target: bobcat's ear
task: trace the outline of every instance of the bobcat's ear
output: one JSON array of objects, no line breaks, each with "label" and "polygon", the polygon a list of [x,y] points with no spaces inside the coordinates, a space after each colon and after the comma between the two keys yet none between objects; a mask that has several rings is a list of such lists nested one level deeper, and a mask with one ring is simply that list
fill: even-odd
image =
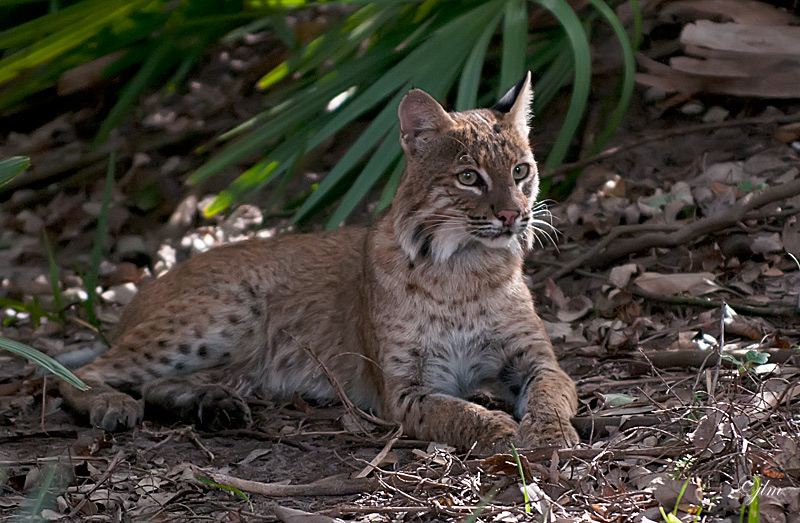
[{"label": "bobcat's ear", "polygon": [[407,154],[411,154],[429,141],[430,132],[441,132],[452,126],[453,120],[436,100],[422,90],[412,89],[402,100],[398,109],[398,114],[400,122],[400,143]]},{"label": "bobcat's ear", "polygon": [[522,137],[527,138],[529,134],[529,130],[530,108],[533,95],[530,84],[531,80],[531,74],[529,70],[523,79],[521,80],[498,101],[492,108],[493,109],[504,114],[503,119],[504,123],[513,127]]}]

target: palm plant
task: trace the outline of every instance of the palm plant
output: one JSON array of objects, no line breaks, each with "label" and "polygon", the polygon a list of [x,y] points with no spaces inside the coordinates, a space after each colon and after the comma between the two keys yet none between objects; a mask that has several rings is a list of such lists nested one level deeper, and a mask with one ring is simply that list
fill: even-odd
[{"label": "palm plant", "polygon": [[[170,85],[177,85],[204,50],[234,28],[247,31],[270,26],[292,50],[288,59],[259,80],[267,109],[218,138],[226,146],[190,177],[196,183],[261,154],[263,158],[247,169],[205,209],[207,214],[217,213],[255,191],[270,187],[272,204],[283,193],[296,170],[298,160],[356,119],[369,117],[370,124],[293,215],[296,223],[344,195],[327,224],[336,228],[372,188],[383,186],[378,209],[390,203],[404,166],[397,139],[396,109],[402,96],[412,86],[422,88],[440,100],[451,98],[456,111],[486,104],[506,91],[528,68],[536,77],[534,109],[540,112],[562,87],[572,83],[571,101],[561,129],[543,167],[554,167],[563,161],[585,112],[592,78],[588,36],[598,19],[605,19],[618,38],[624,63],[618,100],[595,144],[598,148],[618,127],[631,99],[634,69],[633,42],[638,41],[639,13],[637,0],[629,0],[634,16],[632,37],[604,0],[589,0],[590,7],[576,11],[567,0],[378,0],[370,2],[340,1],[351,5],[350,14],[302,48],[286,25],[286,11],[314,5],[300,0],[181,0],[84,0],[0,32],[0,110],[48,86],[67,70],[90,61],[103,61],[102,76],[114,74],[126,67],[139,67],[99,130],[97,142],[102,142],[149,84],[171,72]],[[0,7],[28,3],[33,0],[0,0]],[[542,24],[542,13],[549,13],[557,23]]]},{"label": "palm plant", "polygon": [[[510,88],[529,68],[538,78],[534,108],[541,111],[561,87],[572,81],[571,102],[560,133],[544,164],[545,168],[560,165],[579,126],[587,104],[591,79],[591,63],[587,32],[599,15],[609,23],[620,41],[624,63],[619,100],[597,142],[598,147],[616,130],[628,106],[633,92],[634,55],[630,38],[610,7],[602,0],[589,0],[594,9],[581,19],[565,0],[506,0],[472,1],[432,0],[420,1],[376,1],[363,6],[263,77],[258,85],[267,92],[268,109],[222,136],[229,145],[194,173],[190,180],[198,183],[253,153],[268,151],[263,159],[244,172],[206,208],[207,215],[218,212],[248,193],[273,185],[273,202],[292,176],[297,160],[357,118],[369,114],[372,122],[296,211],[292,222],[298,222],[345,193],[326,226],[337,227],[375,185],[384,184],[377,210],[389,205],[404,166],[397,135],[396,108],[409,87],[419,87],[441,100],[454,93],[456,111],[484,105]],[[559,24],[530,28],[529,18],[534,8],[548,10]],[[634,12],[638,14],[638,5],[633,1]]]}]

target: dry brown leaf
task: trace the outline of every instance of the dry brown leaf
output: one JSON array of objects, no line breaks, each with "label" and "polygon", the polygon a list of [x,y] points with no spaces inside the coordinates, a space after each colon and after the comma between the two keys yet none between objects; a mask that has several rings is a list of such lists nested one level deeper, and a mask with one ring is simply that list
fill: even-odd
[{"label": "dry brown leaf", "polygon": [[763,56],[783,56],[796,59],[800,54],[800,27],[782,26],[751,26],[730,23],[724,24],[716,23],[704,20],[700,20],[692,24],[687,24],[682,31],[680,39],[683,44],[718,50]]},{"label": "dry brown leaf", "polygon": [[649,488],[653,489],[653,497],[664,507],[674,507],[679,498],[681,503],[698,508],[702,503],[703,497],[703,493],[702,489],[691,481],[683,480],[675,480],[670,478],[666,475],[657,477],[650,483]]},{"label": "dry brown leaf", "polygon": [[569,299],[563,308],[559,310],[556,314],[559,320],[563,322],[571,322],[582,318],[592,310],[594,306],[594,302],[587,296],[583,295],[579,295]]},{"label": "dry brown leaf", "polygon": [[624,289],[628,284],[632,276],[638,272],[639,268],[635,263],[627,263],[624,265],[620,265],[611,269],[611,273],[608,275],[608,279],[612,284],[621,289]]},{"label": "dry brown leaf", "polygon": [[796,122],[794,123],[788,124],[781,126],[777,128],[774,135],[776,140],[780,141],[787,144],[796,140],[800,139],[800,122]]},{"label": "dry brown leaf", "polygon": [[781,240],[786,251],[787,252],[793,254],[796,258],[800,259],[800,223],[796,216],[791,216],[786,222],[781,233]]},{"label": "dry brown leaf", "polygon": [[297,509],[279,506],[274,506],[272,510],[274,514],[277,518],[285,523],[343,523],[343,520],[323,515],[312,513]]},{"label": "dry brown leaf", "polygon": [[719,289],[720,287],[714,281],[715,275],[708,272],[669,274],[665,274],[650,272],[644,272],[634,280],[634,284],[646,291],[658,294],[670,296],[687,292],[693,296],[700,296]]},{"label": "dry brown leaf", "polygon": [[717,15],[725,16],[738,23],[751,26],[763,26],[786,25],[796,22],[797,18],[783,10],[759,1],[751,0],[694,0],[671,2],[660,11],[659,15],[674,15],[687,12]]}]

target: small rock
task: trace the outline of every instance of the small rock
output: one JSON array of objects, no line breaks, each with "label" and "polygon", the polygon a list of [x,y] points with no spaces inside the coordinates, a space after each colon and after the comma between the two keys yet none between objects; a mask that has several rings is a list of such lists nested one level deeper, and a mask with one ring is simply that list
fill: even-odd
[{"label": "small rock", "polygon": [[144,239],[139,235],[127,235],[120,237],[117,243],[116,248],[117,253],[120,258],[131,258],[141,254],[147,254],[147,248]]},{"label": "small rock", "polygon": [[88,299],[88,293],[81,287],[71,287],[62,291],[61,295],[64,302],[82,302]]},{"label": "small rock", "polygon": [[782,253],[784,250],[784,246],[780,234],[776,233],[771,234],[759,234],[752,240],[751,249],[754,253],[764,254],[777,253]]},{"label": "small rock", "polygon": [[711,106],[702,117],[702,121],[706,123],[719,123],[727,119],[730,113],[728,110],[720,106]]},{"label": "small rock", "polygon": [[704,113],[705,107],[703,103],[697,100],[691,100],[683,105],[680,109],[680,112],[686,115],[692,116],[696,116]]},{"label": "small rock", "polygon": [[29,210],[25,209],[20,212],[17,216],[17,220],[20,222],[22,231],[27,234],[32,235],[39,235],[44,225],[44,220],[40,217]]},{"label": "small rock", "polygon": [[106,291],[101,295],[104,300],[108,302],[126,305],[130,302],[138,290],[135,284],[131,282],[113,286]]},{"label": "small rock", "polygon": [[667,94],[666,92],[656,87],[650,87],[645,90],[644,96],[646,103],[653,103],[661,101],[666,98]]}]

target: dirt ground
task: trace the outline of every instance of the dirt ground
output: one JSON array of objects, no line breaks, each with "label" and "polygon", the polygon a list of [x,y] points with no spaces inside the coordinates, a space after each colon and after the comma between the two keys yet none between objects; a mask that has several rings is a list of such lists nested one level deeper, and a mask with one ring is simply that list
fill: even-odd
[{"label": "dirt ground", "polygon": [[[255,424],[250,430],[211,434],[149,420],[131,433],[109,434],[87,427],[63,409],[52,378],[44,379],[34,365],[0,352],[0,520],[82,521],[284,521],[345,519],[363,521],[456,521],[474,514],[482,521],[660,521],[672,515],[684,521],[737,521],[756,502],[763,522],[800,522],[800,419],[799,415],[800,269],[800,210],[799,104],[713,96],[671,102],[640,88],[623,130],[612,141],[620,149],[590,162],[569,198],[552,204],[555,243],[545,236],[525,262],[530,285],[563,367],[577,382],[582,406],[575,423],[584,441],[576,450],[522,449],[519,466],[510,455],[478,460],[426,442],[395,438],[387,427],[360,422],[342,406],[253,398]],[[96,313],[108,333],[139,286],[182,259],[213,246],[258,235],[291,233],[283,206],[262,213],[263,195],[228,216],[205,219],[199,209],[226,183],[225,176],[201,187],[182,184],[205,157],[197,148],[242,117],[259,109],[252,81],[277,61],[267,35],[248,44],[215,50],[184,93],[148,96],[114,139],[121,149]],[[17,131],[0,136],[0,156],[31,154],[35,166],[26,181],[0,194],[0,255],[2,336],[30,344],[74,369],[105,349],[78,303],[85,298],[82,284],[99,212],[106,155],[91,156],[90,141],[100,107],[87,97],[71,99],[65,110],[44,119],[8,114],[4,121]],[[352,136],[344,132],[309,161],[296,192],[300,193],[330,168]],[[49,313],[55,305],[41,233],[44,228],[53,244],[64,305],[63,319]],[[535,151],[546,152],[562,115],[557,106],[535,118]],[[352,223],[370,223],[373,209],[367,202]],[[321,216],[302,227],[316,230],[325,219]],[[562,180],[568,170],[549,173]],[[113,86],[97,87],[105,97]]]}]

